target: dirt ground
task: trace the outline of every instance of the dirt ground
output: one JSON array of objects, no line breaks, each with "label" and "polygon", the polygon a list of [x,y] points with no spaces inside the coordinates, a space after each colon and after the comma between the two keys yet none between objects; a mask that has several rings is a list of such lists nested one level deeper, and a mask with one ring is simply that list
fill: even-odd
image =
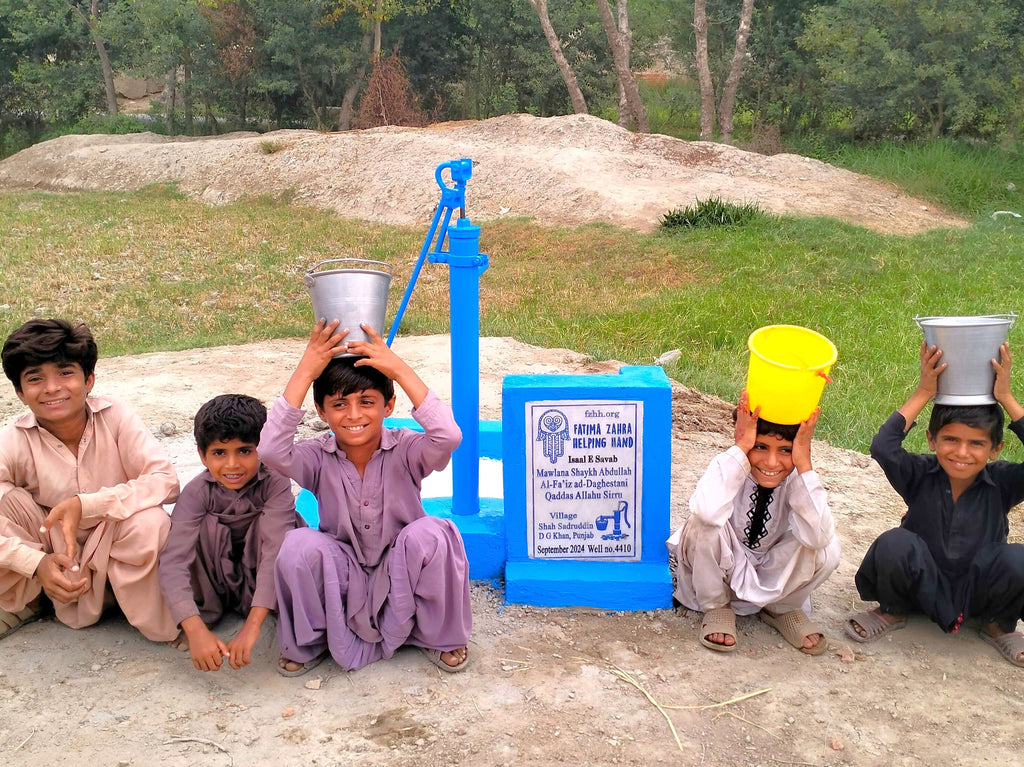
[{"label": "dirt ground", "polygon": [[[2,641],[0,749],[11,765],[50,765],[77,753],[96,765],[371,765],[666,764],[820,765],[1017,764],[1024,745],[1022,676],[968,629],[949,637],[923,619],[874,645],[855,646],[842,636],[841,619],[859,604],[851,578],[872,538],[898,521],[900,505],[878,469],[866,456],[817,442],[813,450],[843,542],[842,565],[816,596],[816,615],[831,640],[827,656],[804,657],[756,618],[740,618],[740,649],[732,655],[713,654],[696,643],[699,616],[683,610],[613,613],[591,608],[553,609],[505,604],[499,587],[484,582],[473,585],[472,666],[462,675],[444,675],[413,650],[349,674],[328,661],[304,678],[286,679],[276,674],[273,631],[265,631],[252,666],[240,671],[196,672],[185,655],[146,640],[116,615],[87,630],[74,631],[50,620],[31,625]],[[174,459],[184,482],[198,471],[190,420],[199,404],[217,393],[242,390],[269,403],[281,392],[304,343],[298,339],[261,344],[100,360],[95,392],[119,395],[137,409]],[[674,393],[672,526],[682,523],[695,480],[713,454],[729,445],[729,405],[676,384]],[[500,419],[500,380],[507,373],[616,371],[616,362],[597,363],[570,351],[533,348],[509,339],[482,339],[482,417]],[[436,337],[396,339],[396,347],[442,396],[449,396],[448,338]],[[22,407],[6,386],[0,396],[0,417],[6,423]],[[616,674],[621,669],[661,705],[684,707],[661,712],[635,685]],[[1013,517],[1014,537],[1020,539],[1024,523],[1018,510]],[[229,620],[223,632],[237,631],[240,621]]]},{"label": "dirt ground", "polygon": [[[253,665],[241,671],[195,672],[185,655],[145,640],[116,615],[77,633],[50,620],[30,625],[0,643],[0,752],[11,765],[47,765],[83,757],[93,765],[373,765],[666,764],[817,765],[959,765],[1019,763],[1024,747],[1024,677],[978,638],[973,626],[949,637],[922,619],[872,646],[845,641],[840,621],[860,604],[852,575],[872,539],[898,522],[902,507],[879,470],[866,456],[815,442],[813,458],[827,489],[843,547],[841,567],[816,595],[816,615],[830,639],[830,653],[816,658],[801,655],[755,618],[740,618],[740,650],[728,656],[698,646],[699,616],[680,609],[617,614],[591,608],[549,609],[505,604],[499,584],[475,583],[472,665],[464,674],[444,675],[413,650],[350,674],[327,661],[303,679],[276,675],[273,631],[265,630]],[[470,188],[470,216],[528,215],[544,222],[580,223],[593,220],[649,229],[664,210],[713,194],[790,213],[835,215],[881,231],[906,233],[962,223],[886,185],[792,155],[763,157],[727,147],[630,134],[595,118],[511,116],[484,122],[335,134],[289,131],[260,137],[235,135],[203,141],[142,137],[63,137],[0,162],[0,189],[128,189],[168,180],[208,203],[226,202],[251,194],[284,194],[355,217],[420,225],[438,201],[432,170],[438,162],[469,155],[477,162]],[[192,415],[201,403],[218,392],[243,391],[270,403],[282,390],[304,343],[299,339],[258,344],[100,360],[95,392],[119,395],[138,410],[173,458],[184,482],[200,468],[190,434]],[[696,480],[712,455],[730,445],[729,404],[679,385],[674,387],[671,525],[681,524]],[[502,375],[527,372],[610,372],[617,363],[592,361],[570,351],[533,348],[506,338],[481,340],[481,416],[499,419]],[[395,346],[442,396],[450,392],[447,337],[399,338]],[[0,387],[0,423],[23,410],[7,387]],[[1024,540],[1024,520],[1019,509],[1011,514],[1011,538]]]},{"label": "dirt ground", "polygon": [[181,191],[211,204],[228,203],[247,196],[272,195],[335,211],[344,216],[400,224],[427,223],[439,199],[433,171],[438,164],[462,157],[473,158],[474,168],[467,195],[468,213],[476,223],[505,216],[529,216],[542,223],[580,224],[598,221],[644,230],[653,229],[664,213],[712,196],[738,203],[758,203],[764,210],[778,214],[831,216],[886,233],[910,234],[937,227],[963,226],[967,223],[886,183],[793,154],[767,156],[716,143],[689,142],[656,134],[635,134],[593,116],[540,117],[509,115],[478,122],[443,123],[424,128],[386,128],[338,133],[293,130],[195,139],[144,134],[113,136],[67,136],[41,143],[0,162],[0,189],[133,190],[153,183],[176,183]]}]

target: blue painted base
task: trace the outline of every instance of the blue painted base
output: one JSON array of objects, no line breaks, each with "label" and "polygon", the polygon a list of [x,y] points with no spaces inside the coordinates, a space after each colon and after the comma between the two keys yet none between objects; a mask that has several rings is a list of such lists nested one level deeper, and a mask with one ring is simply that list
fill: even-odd
[{"label": "blue painted base", "polygon": [[471,515],[452,515],[451,510],[451,498],[436,498],[423,500],[425,511],[432,516],[453,520],[458,528],[464,542],[470,566],[470,580],[493,580],[502,577],[506,556],[506,549],[504,507],[501,499],[479,499],[480,513]]},{"label": "blue painted base", "polygon": [[506,583],[506,598],[507,602],[552,607],[586,606],[621,611],[630,611],[672,608],[672,585],[667,563],[621,562],[599,562],[526,560],[508,562],[505,569]]}]

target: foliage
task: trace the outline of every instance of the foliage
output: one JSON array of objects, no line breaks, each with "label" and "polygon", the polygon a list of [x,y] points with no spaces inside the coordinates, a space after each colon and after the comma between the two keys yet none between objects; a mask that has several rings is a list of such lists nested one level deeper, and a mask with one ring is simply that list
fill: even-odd
[{"label": "foliage", "polygon": [[387,125],[406,126],[422,126],[430,122],[429,115],[420,108],[410,86],[409,78],[397,53],[393,54],[376,62],[361,100],[360,107],[354,127],[361,128],[379,127]]},{"label": "foliage", "polygon": [[1024,73],[1018,28],[1014,39],[1015,12],[1005,0],[838,0],[828,5],[818,5],[810,11],[798,44],[813,55],[833,106],[846,110],[851,136],[862,137],[893,135],[996,135],[1007,129],[1008,106],[1021,96],[1011,83]]},{"label": "foliage", "polygon": [[737,204],[724,201],[717,197],[712,197],[702,200],[698,200],[696,204],[682,209],[672,209],[663,216],[659,222],[660,228],[668,230],[694,228],[698,229],[707,228],[743,226],[758,220],[764,215],[758,205],[751,203]]}]

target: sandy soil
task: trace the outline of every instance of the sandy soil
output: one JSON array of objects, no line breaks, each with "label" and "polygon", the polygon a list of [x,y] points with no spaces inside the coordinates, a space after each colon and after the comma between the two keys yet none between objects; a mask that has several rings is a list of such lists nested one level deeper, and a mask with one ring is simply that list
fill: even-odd
[{"label": "sandy soil", "polygon": [[440,163],[466,156],[475,160],[468,196],[469,215],[478,223],[504,216],[529,216],[543,223],[579,224],[600,221],[643,230],[652,229],[665,212],[714,196],[738,203],[755,202],[770,213],[837,217],[880,232],[910,234],[938,227],[963,226],[967,223],[880,181],[793,154],[766,156],[715,143],[684,141],[660,135],[637,135],[591,115],[538,118],[527,115],[509,115],[478,122],[443,123],[425,128],[384,128],[328,134],[305,130],[194,139],[143,134],[120,136],[66,136],[33,146],[0,163],[0,189],[133,190],[154,183],[176,183],[183,192],[215,205],[254,195],[284,195],[297,202],[333,210],[344,216],[401,224],[428,222],[439,198],[433,170]]},{"label": "sandy soil", "polygon": [[[833,648],[820,658],[802,656],[754,618],[739,619],[741,649],[729,657],[707,651],[696,642],[699,616],[680,609],[620,614],[590,608],[550,609],[505,604],[500,590],[485,582],[473,585],[472,668],[460,675],[443,675],[413,650],[350,674],[328,661],[305,678],[285,679],[275,674],[272,632],[266,631],[253,665],[241,671],[195,672],[185,655],[144,639],[116,615],[77,633],[49,620],[31,625],[2,641],[0,747],[11,765],[50,765],[77,753],[97,765],[371,765],[658,764],[828,765],[1017,764],[1024,745],[1019,723],[1024,712],[1022,673],[996,656],[970,629],[949,637],[922,619],[876,645],[854,646],[843,638],[840,621],[859,604],[851,578],[872,538],[898,521],[900,504],[868,457],[818,442],[814,449],[844,547],[841,567],[816,597],[817,613]],[[197,470],[190,420],[199,404],[217,393],[240,390],[270,402],[280,392],[303,345],[300,339],[243,346],[100,360],[96,392],[119,395],[137,408],[174,458],[184,480]],[[729,445],[728,404],[678,385],[674,392],[672,524],[683,521],[689,494],[711,455]],[[537,349],[505,338],[482,340],[482,412],[484,418],[499,418],[501,376],[523,372],[611,372],[615,362],[596,363],[570,351]],[[442,395],[449,391],[446,337],[398,338],[396,347]],[[0,395],[0,416],[5,422],[22,407],[6,387]],[[662,705],[683,707],[661,713],[634,685],[615,674],[620,668]],[[1020,541],[1024,523],[1018,510],[1013,514],[1013,536]],[[238,630],[234,619],[223,630]]]}]

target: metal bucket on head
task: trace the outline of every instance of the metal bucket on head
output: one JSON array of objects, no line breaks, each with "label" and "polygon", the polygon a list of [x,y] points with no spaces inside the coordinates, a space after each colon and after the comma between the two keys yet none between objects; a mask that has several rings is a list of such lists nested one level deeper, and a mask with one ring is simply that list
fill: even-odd
[{"label": "metal bucket on head", "polygon": [[[336,319],[340,322],[339,329],[347,327],[349,331],[345,341],[365,341],[369,339],[359,326],[363,322],[383,336],[388,294],[392,277],[392,267],[384,262],[354,258],[324,260],[307,270],[304,281],[309,291],[315,320],[326,319],[328,323]],[[336,267],[320,271],[325,266]]]},{"label": "metal bucket on head", "polygon": [[1012,313],[999,315],[932,317],[914,317],[915,321],[923,331],[925,342],[929,347],[935,346],[943,352],[941,360],[949,366],[938,376],[935,403],[947,405],[979,405],[996,403],[993,393],[995,374],[989,360],[999,359],[999,348],[1007,339],[1009,331],[1017,315]]}]

